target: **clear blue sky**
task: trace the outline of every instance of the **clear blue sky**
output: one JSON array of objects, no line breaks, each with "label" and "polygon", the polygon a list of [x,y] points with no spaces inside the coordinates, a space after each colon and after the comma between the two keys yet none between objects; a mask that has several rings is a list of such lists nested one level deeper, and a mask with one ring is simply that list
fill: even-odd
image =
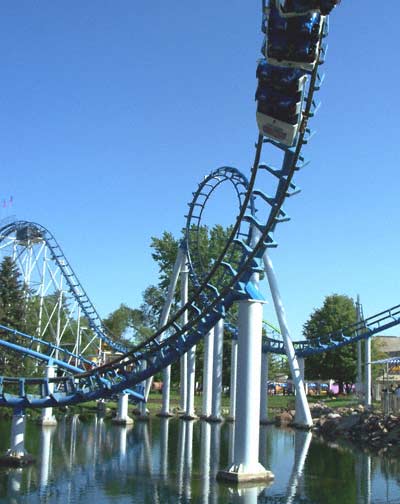
[{"label": "clear blue sky", "polygon": [[[13,212],[19,218],[39,222],[54,233],[100,313],[105,316],[122,302],[136,307],[146,286],[157,281],[157,269],[150,256],[149,239],[167,230],[177,234],[182,226],[191,194],[202,177],[218,166],[229,164],[249,174],[257,134],[254,99],[256,62],[262,41],[260,1],[147,2],[107,1],[2,0],[0,7],[0,163],[2,175],[0,199],[14,195],[14,209],[1,209],[1,218]],[[312,162],[296,179],[303,192],[286,205],[293,220],[277,229],[278,248],[272,255],[293,334],[297,339],[308,316],[329,293],[360,294],[366,316],[399,303],[399,155],[398,151],[400,70],[398,63],[400,3],[396,2],[375,3],[344,0],[332,15],[325,83],[320,93],[323,106],[311,125],[318,133],[304,152]],[[274,321],[271,304],[265,316]],[[230,196],[222,190],[220,205]],[[210,222],[218,219],[210,213]]]}]

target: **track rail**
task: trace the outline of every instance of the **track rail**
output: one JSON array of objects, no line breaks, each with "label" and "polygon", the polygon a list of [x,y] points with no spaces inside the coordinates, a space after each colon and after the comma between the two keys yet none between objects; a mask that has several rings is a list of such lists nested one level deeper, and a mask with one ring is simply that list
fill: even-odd
[{"label": "track rail", "polygon": [[[258,136],[254,161],[249,180],[247,191],[240,199],[240,210],[227,242],[209,272],[203,274],[198,278],[191,300],[174,314],[169,322],[154,333],[150,339],[108,364],[74,377],[55,378],[50,381],[57,384],[57,393],[50,394],[45,380],[19,378],[21,379],[5,378],[0,381],[0,405],[42,407],[70,404],[109,396],[138,384],[177,360],[202,338],[227,312],[235,301],[249,297],[262,298],[251,282],[252,273],[260,270],[260,261],[267,248],[276,246],[273,236],[277,224],[287,221],[288,217],[282,207],[286,198],[299,192],[292,180],[295,172],[301,168],[304,160],[301,154],[302,147],[309,141],[308,119],[314,114],[316,107],[313,97],[323,81],[319,73],[319,64],[323,62],[324,50],[322,43],[319,50],[318,62],[310,75],[299,134],[294,147],[286,147],[271,140]],[[69,287],[81,300],[84,313],[93,319],[93,330],[104,338],[100,318],[83,289],[78,292],[79,282],[53,236],[48,237],[56,261],[65,274]],[[283,160],[281,168],[277,169],[260,163],[263,144],[282,150]],[[275,193],[272,197],[254,188],[258,174],[267,172],[277,180]],[[257,218],[251,210],[255,195],[264,202],[268,209],[266,221]],[[241,236],[241,228],[244,224],[257,227],[259,237],[257,243],[251,245],[249,237]],[[184,312],[188,312],[188,323],[179,326],[179,321]],[[240,259],[231,264],[228,259],[234,257],[240,250]],[[194,204],[189,206],[189,215],[194,216]],[[27,393],[27,388],[36,389],[36,393]],[[7,388],[14,391],[17,386],[19,393],[8,392]],[[41,226],[37,225],[39,230],[48,231]],[[327,35],[324,27],[322,37]],[[108,344],[113,345],[112,341],[108,338]]]},{"label": "track rail", "polygon": [[[400,325],[400,305],[395,306],[354,324],[337,331],[309,340],[298,341],[293,343],[297,357],[306,357],[352,344],[360,340],[368,338],[397,325]],[[274,338],[263,338],[263,351],[278,354],[285,354],[284,344],[281,340]]]},{"label": "track rail", "polygon": [[27,229],[37,239],[43,240],[49,248],[52,258],[55,262],[60,270],[68,286],[69,290],[79,305],[88,322],[90,327],[99,338],[112,348],[120,352],[125,353],[128,348],[115,341],[111,333],[105,326],[102,320],[86,292],[79,280],[57,241],[52,233],[42,225],[32,222],[22,220],[9,223],[4,226],[0,229],[0,245],[7,238],[21,230]]}]

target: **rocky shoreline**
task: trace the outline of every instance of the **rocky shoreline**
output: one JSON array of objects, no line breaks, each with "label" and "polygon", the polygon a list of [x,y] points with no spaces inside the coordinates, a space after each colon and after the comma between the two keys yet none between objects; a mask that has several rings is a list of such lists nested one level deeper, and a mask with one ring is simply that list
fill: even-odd
[{"label": "rocky shoreline", "polygon": [[[366,448],[379,453],[392,452],[400,452],[400,416],[390,415],[385,415],[379,411],[371,411],[367,410],[361,405],[354,407],[346,407],[333,409],[318,403],[311,406],[311,412],[313,420],[313,424],[312,431],[323,438],[329,441],[342,439],[350,442],[360,448]],[[279,425],[294,425],[294,411],[285,411],[275,417],[275,423]]]}]

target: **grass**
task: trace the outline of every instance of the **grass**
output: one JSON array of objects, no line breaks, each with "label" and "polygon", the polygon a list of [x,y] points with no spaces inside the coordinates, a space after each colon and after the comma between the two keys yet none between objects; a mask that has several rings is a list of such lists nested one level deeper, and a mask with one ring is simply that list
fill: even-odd
[{"label": "grass", "polygon": [[[334,409],[341,407],[353,406],[358,403],[355,396],[332,398],[325,396],[308,396],[309,403],[323,402],[323,404]],[[295,397],[292,395],[288,396],[278,395],[268,396],[268,408],[271,415],[286,409],[292,410],[295,406]],[[158,392],[152,392],[147,403],[147,408],[151,415],[155,415],[161,410],[162,402],[162,394]],[[81,414],[94,412],[98,409],[96,401],[91,402],[83,403],[69,408],[70,411]],[[171,390],[170,399],[170,407],[171,411],[175,411],[179,409],[179,392],[176,390]],[[229,411],[229,396],[223,395],[221,402],[223,413],[227,415]],[[117,411],[117,403],[114,401],[106,401],[106,408],[111,416]],[[202,406],[202,395],[195,395],[195,410],[200,413]],[[130,404],[129,409],[130,414],[137,412],[137,406]]]}]

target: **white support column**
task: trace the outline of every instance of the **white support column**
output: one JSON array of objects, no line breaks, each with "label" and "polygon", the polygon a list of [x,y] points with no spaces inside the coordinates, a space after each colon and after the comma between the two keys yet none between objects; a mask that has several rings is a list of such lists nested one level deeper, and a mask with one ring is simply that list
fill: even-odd
[{"label": "white support column", "polygon": [[187,398],[185,412],[184,416],[181,418],[189,420],[197,418],[196,417],[194,406],[195,386],[195,372],[196,350],[196,346],[193,346],[187,353],[188,358],[187,361]]},{"label": "white support column", "polygon": [[167,366],[167,367],[163,369],[163,375],[162,398],[162,407],[161,412],[157,416],[165,417],[169,417],[173,415],[170,412],[170,392],[171,370],[171,366]]},{"label": "white support column", "polygon": [[231,364],[230,387],[230,405],[229,420],[233,421],[235,420],[236,400],[237,376],[237,340],[231,339]]},{"label": "white support column", "polygon": [[371,390],[372,386],[371,363],[371,337],[365,339],[365,371],[364,376],[365,374],[364,392],[365,402],[365,406],[369,408],[372,406],[372,401]]},{"label": "white support column", "polygon": [[217,422],[222,421],[221,410],[222,384],[223,358],[223,348],[224,326],[224,319],[221,318],[216,324],[214,328],[214,340],[213,363],[212,403],[211,410],[211,415],[208,420]]},{"label": "white support column", "polygon": [[202,395],[202,416],[206,418],[211,415],[212,396],[212,380],[213,360],[214,338],[214,329],[211,329],[207,334],[204,339],[204,363],[203,374]]},{"label": "white support column", "polygon": [[[143,420],[149,420],[149,412],[147,408],[147,401],[143,401],[139,403],[139,411],[140,413],[138,419]],[[144,387],[144,394],[146,397],[146,389],[147,385],[150,381],[150,378],[149,380],[145,380],[143,383]],[[142,361],[141,366],[141,367],[144,372],[147,368],[147,363],[146,361]]]},{"label": "white support column", "polygon": [[[362,359],[362,344],[360,339],[357,343],[357,372],[356,393],[361,397],[363,394],[363,388]],[[357,294],[356,310],[357,316],[357,323],[361,322],[362,318],[362,311],[361,307],[360,298]]]},{"label": "white support column", "polygon": [[0,463],[3,465],[19,466],[26,465],[33,462],[35,460],[26,452],[24,443],[25,433],[25,413],[23,409],[14,409],[13,414],[11,428],[11,447],[0,459]]},{"label": "white support column", "polygon": [[261,301],[244,300],[239,302],[238,347],[238,365],[236,418],[234,452],[234,463],[225,471],[220,471],[217,476],[218,479],[232,481],[236,483],[264,481],[273,478],[273,474],[265,469],[259,462],[259,442],[260,392],[261,359],[262,341],[262,328],[263,310]]},{"label": "white support column", "polygon": [[[298,363],[300,372],[300,376],[303,382],[304,386],[305,393],[307,396],[308,391],[307,389],[307,385],[305,379],[305,360],[302,356],[298,358]],[[295,408],[298,412],[301,408],[300,399],[299,394],[296,393],[295,398]]]},{"label": "white support column", "polygon": [[184,480],[183,478],[184,489],[183,493],[186,502],[191,502],[192,494],[192,476],[193,454],[193,422],[188,422],[186,426],[185,446],[184,467]]},{"label": "white support column", "polygon": [[[176,260],[174,266],[171,279],[169,284],[166,298],[160,318],[159,324],[159,328],[161,328],[167,323],[174,297],[179,276],[182,266],[186,260],[186,252],[181,248],[179,248]],[[171,416],[169,409],[170,407],[169,401],[170,399],[170,378],[171,370],[169,366],[163,370],[163,407],[161,412],[161,416]],[[146,381],[145,397],[147,402],[153,380],[153,376]],[[166,379],[169,382],[167,387],[165,383]],[[162,340],[163,336],[162,334],[159,339]]]},{"label": "white support column", "polygon": [[260,392],[260,423],[268,423],[268,376],[269,372],[268,359],[269,354],[267,352],[263,352],[261,358],[261,369]]},{"label": "white support column", "polygon": [[263,257],[264,265],[268,280],[279,324],[292,377],[295,387],[296,394],[299,396],[298,408],[296,410],[295,422],[299,425],[305,427],[312,427],[313,424],[310,410],[305,392],[303,380],[302,380],[298,363],[287,322],[284,307],[280,295],[272,263],[266,252]]},{"label": "white support column", "polygon": [[[180,362],[181,367],[180,372],[180,407],[181,411],[186,412],[187,400],[188,394],[189,392],[187,388],[188,382],[188,354],[186,353],[181,357]],[[188,270],[186,266],[186,262],[182,265],[181,274],[181,306],[183,306],[187,303],[188,299]],[[182,326],[186,325],[188,321],[188,315],[187,311],[184,311],[181,322],[182,322]]]},{"label": "white support column", "polygon": [[[39,423],[44,426],[53,426],[57,425],[57,421],[53,413],[53,408],[49,407],[42,409],[41,417]],[[46,378],[49,379],[54,378],[55,374],[55,366],[51,364],[46,366]],[[49,383],[49,393],[53,393],[54,389],[54,383]]]},{"label": "white support column", "polygon": [[117,416],[112,420],[114,424],[121,425],[128,425],[133,424],[133,420],[132,418],[128,416],[128,394],[126,393],[121,393],[118,397],[118,403]]}]

